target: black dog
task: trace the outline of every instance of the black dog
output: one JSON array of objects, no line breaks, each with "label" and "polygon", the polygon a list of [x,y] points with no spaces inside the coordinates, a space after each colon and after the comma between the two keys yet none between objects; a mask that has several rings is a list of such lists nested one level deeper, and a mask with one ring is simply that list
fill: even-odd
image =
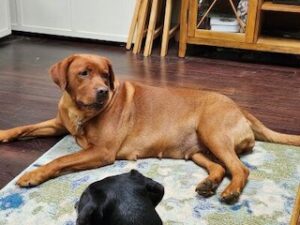
[{"label": "black dog", "polygon": [[91,184],[83,193],[80,198],[79,202],[77,206],[78,216],[76,224],[79,225],[162,225],[162,222],[159,216],[155,210],[156,207],[163,197],[164,193],[164,187],[151,179],[144,176],[136,170],[131,170],[130,172],[115,176],[108,177],[104,179]]}]

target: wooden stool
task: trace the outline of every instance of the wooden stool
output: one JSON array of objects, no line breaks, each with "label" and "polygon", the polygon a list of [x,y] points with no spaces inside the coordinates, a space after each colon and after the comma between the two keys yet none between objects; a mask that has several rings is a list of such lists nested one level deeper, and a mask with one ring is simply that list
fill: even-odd
[{"label": "wooden stool", "polygon": [[[175,34],[175,33],[179,27],[179,23],[174,26],[174,27],[170,29],[171,24],[172,10],[173,4],[173,0],[166,0],[166,6],[164,22],[163,34],[162,38],[161,55],[162,57],[166,56],[168,49],[168,45],[169,41]],[[179,14],[180,16],[180,13]]]},{"label": "wooden stool", "polygon": [[[162,41],[161,56],[166,56],[167,52],[169,40],[173,37],[176,31],[179,27],[179,23],[172,28],[170,28],[171,24],[171,19],[173,3],[173,0],[166,0],[165,15],[164,20],[164,24],[159,26],[156,28],[158,20],[162,10],[162,6],[165,1],[163,0],[138,0],[136,2],[134,13],[131,24],[128,37],[126,48],[129,49],[131,48],[134,34],[136,31],[136,36],[133,51],[134,55],[140,53],[142,44],[143,38],[147,35],[145,43],[144,56],[148,56],[151,55],[153,42],[162,32]],[[146,30],[145,28],[147,23],[149,12],[150,5],[150,1],[152,2],[151,6],[149,22]]]}]

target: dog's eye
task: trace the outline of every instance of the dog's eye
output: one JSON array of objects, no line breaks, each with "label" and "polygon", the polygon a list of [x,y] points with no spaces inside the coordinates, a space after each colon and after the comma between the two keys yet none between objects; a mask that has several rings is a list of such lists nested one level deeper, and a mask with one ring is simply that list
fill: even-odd
[{"label": "dog's eye", "polygon": [[103,73],[103,78],[107,79],[109,77],[109,73]]},{"label": "dog's eye", "polygon": [[86,70],[79,72],[79,75],[82,76],[88,76],[89,75],[89,71],[87,70]]},{"label": "dog's eye", "polygon": [[77,201],[74,206],[75,209],[78,210],[79,201]]}]

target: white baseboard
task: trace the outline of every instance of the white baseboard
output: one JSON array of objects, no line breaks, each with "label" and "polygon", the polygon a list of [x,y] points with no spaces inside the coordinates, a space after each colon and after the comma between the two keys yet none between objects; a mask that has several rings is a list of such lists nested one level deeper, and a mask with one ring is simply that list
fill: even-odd
[{"label": "white baseboard", "polygon": [[42,34],[46,34],[71,37],[85,38],[99,40],[107,41],[122,42],[126,42],[127,40],[127,35],[123,35],[106,33],[96,33],[84,31],[77,31],[65,29],[60,29],[48,27],[32,26],[21,26],[14,24],[12,24],[12,30],[19,31],[29,32]]}]

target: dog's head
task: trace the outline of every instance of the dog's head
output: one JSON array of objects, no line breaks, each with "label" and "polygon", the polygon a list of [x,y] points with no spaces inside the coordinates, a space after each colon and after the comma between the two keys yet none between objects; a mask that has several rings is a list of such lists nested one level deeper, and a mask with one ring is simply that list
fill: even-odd
[{"label": "dog's head", "polygon": [[63,90],[66,90],[79,108],[83,110],[101,110],[109,101],[115,88],[115,78],[111,63],[107,58],[94,55],[80,54],[76,54],[68,57],[53,65],[50,69],[50,73],[54,82]]}]

